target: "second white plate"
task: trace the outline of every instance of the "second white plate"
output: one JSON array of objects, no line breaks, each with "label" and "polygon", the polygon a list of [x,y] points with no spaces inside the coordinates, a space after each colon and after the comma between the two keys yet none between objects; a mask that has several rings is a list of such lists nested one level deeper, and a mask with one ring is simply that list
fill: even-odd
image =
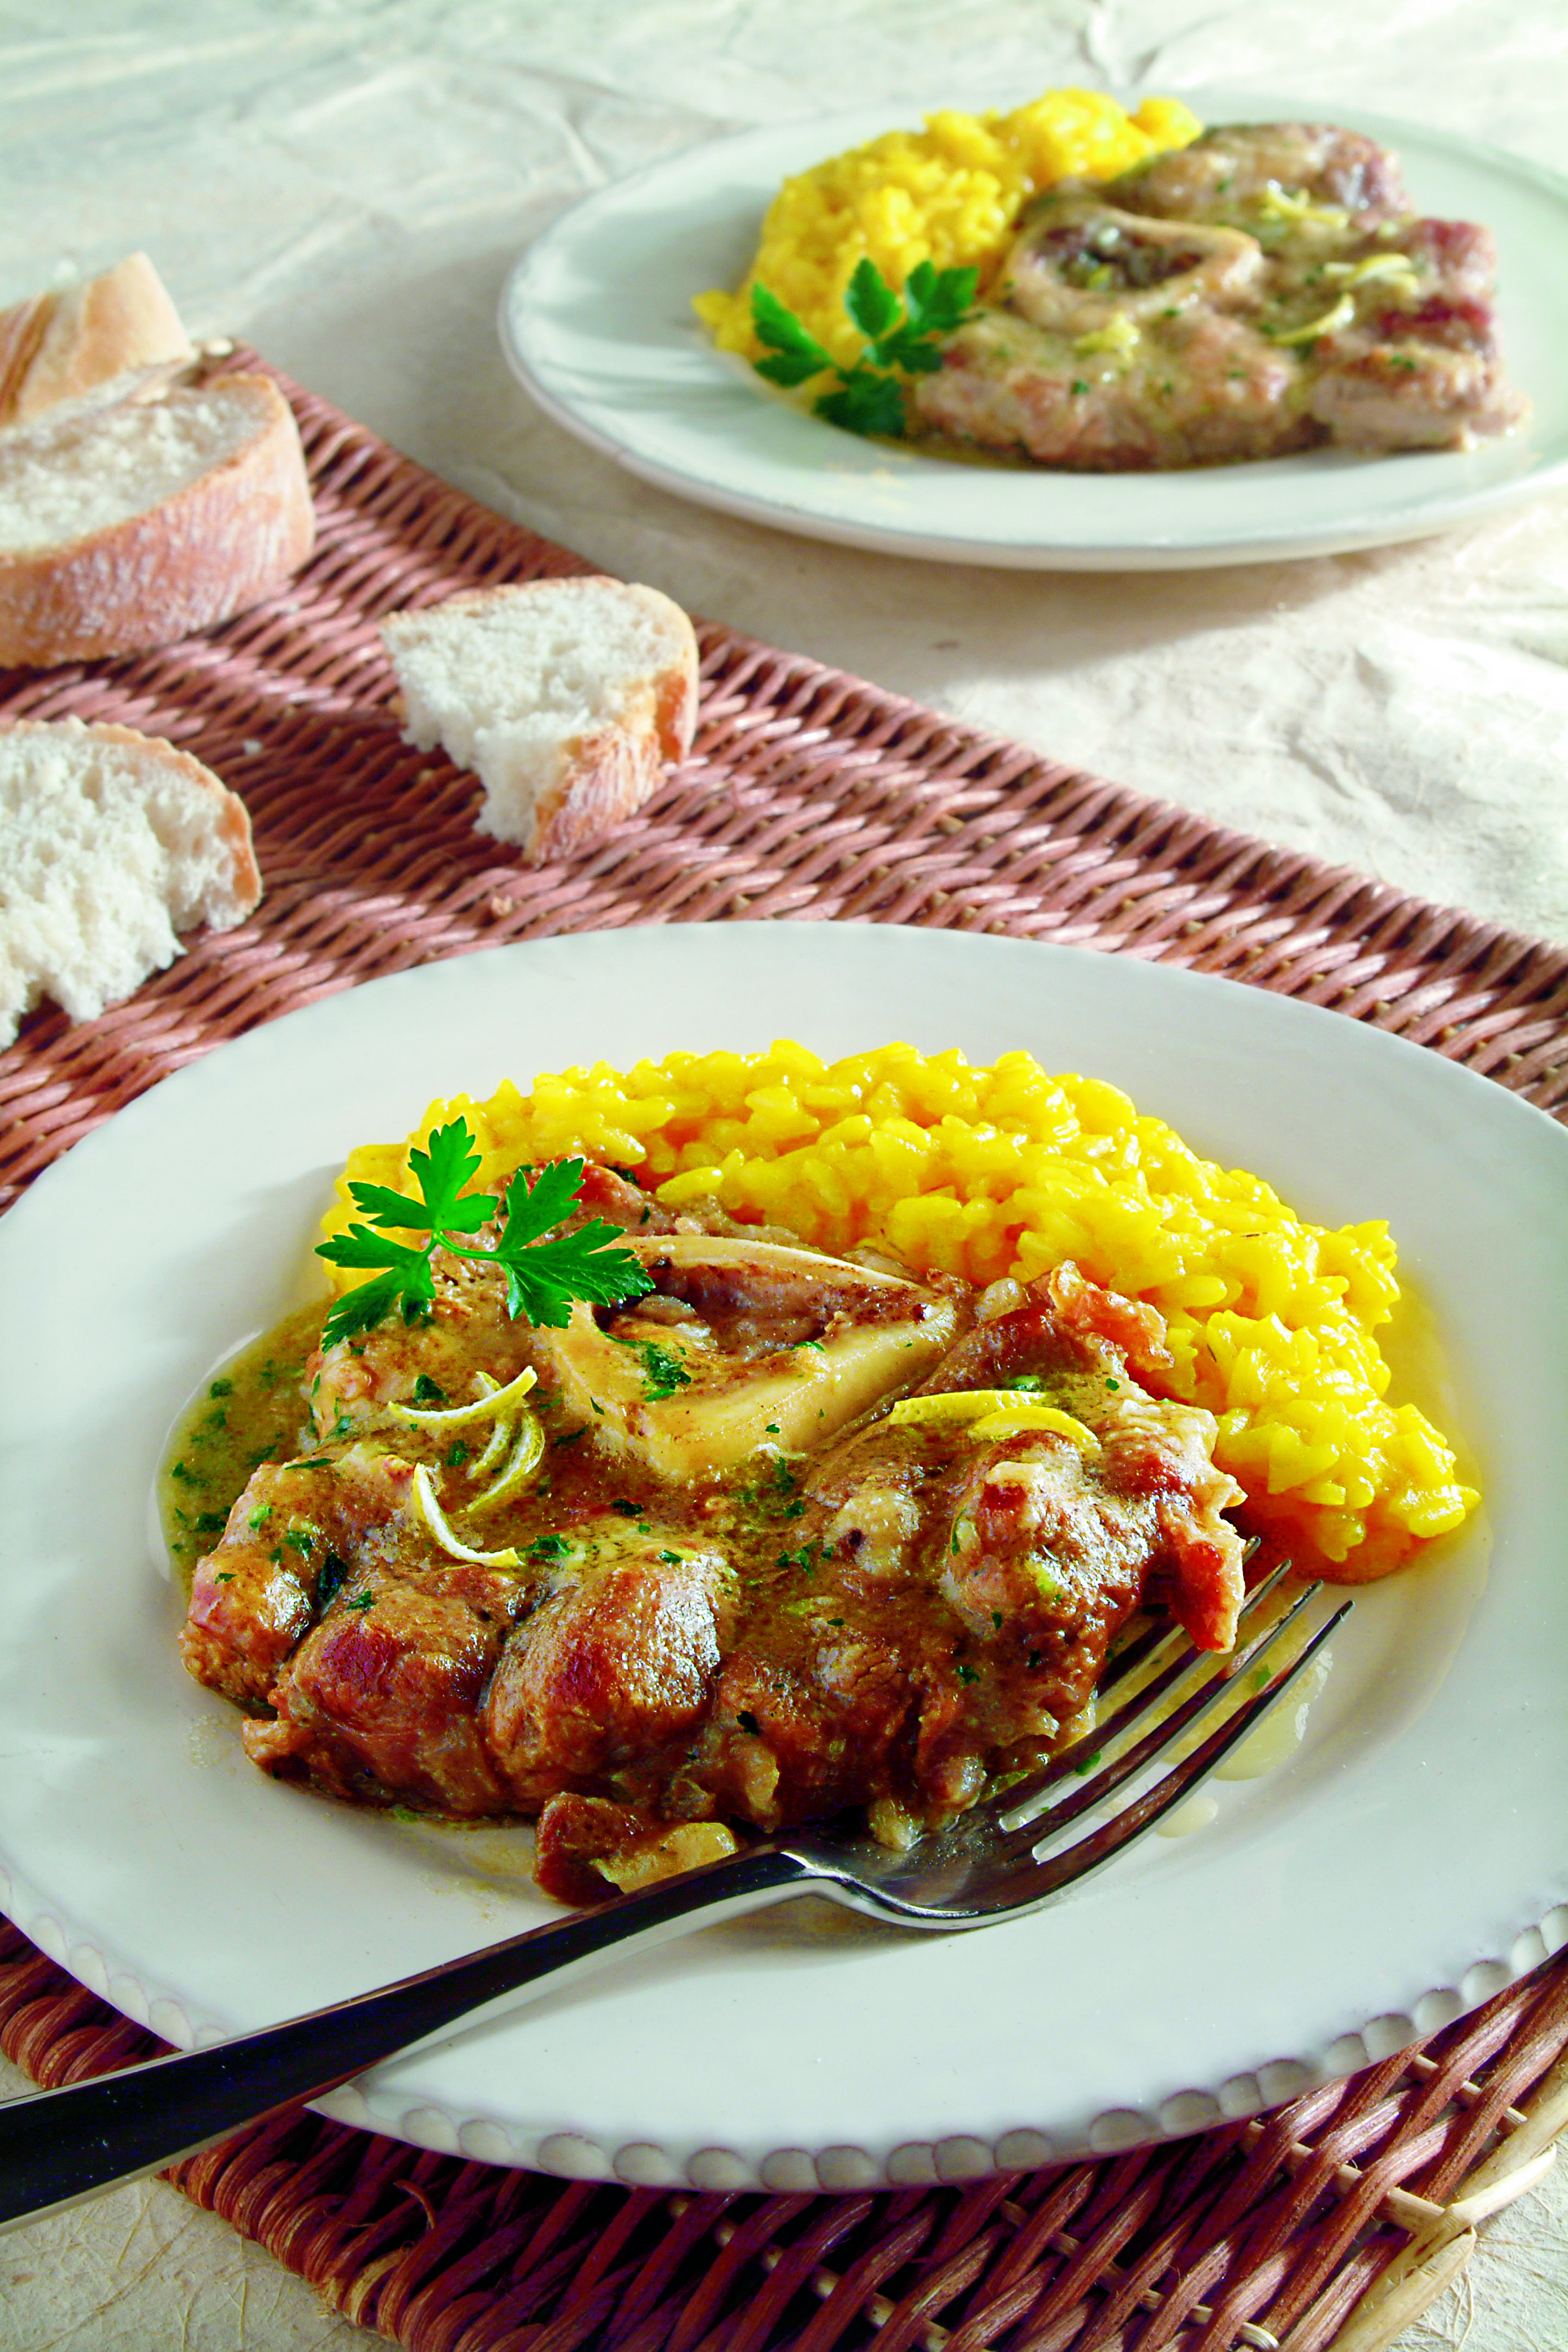
[{"label": "second white plate", "polygon": [[717,140],[611,184],[562,215],[519,259],[502,295],[499,332],[507,357],[524,385],[556,421],[645,480],[712,507],[813,537],[917,557],[1019,568],[1100,570],[1184,568],[1337,552],[1420,536],[1541,494],[1568,478],[1568,181],[1458,135],[1296,99],[1202,90],[1180,93],[1205,122],[1298,119],[1313,112],[1367,132],[1399,153],[1414,200],[1431,215],[1483,221],[1496,233],[1501,258],[1500,324],[1509,372],[1534,403],[1532,418],[1514,435],[1469,453],[1419,453],[1383,458],[1322,449],[1275,460],[1158,474],[1101,476],[993,467],[903,451],[832,428],[768,389],[739,360],[714,350],[690,308],[696,292],[739,282],[753,253],[763,214],[783,178],[894,126],[890,106]]}]

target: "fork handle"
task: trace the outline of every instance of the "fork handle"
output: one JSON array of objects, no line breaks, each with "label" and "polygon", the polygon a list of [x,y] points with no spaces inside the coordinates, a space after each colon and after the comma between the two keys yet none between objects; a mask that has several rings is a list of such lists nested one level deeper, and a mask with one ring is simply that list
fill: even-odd
[{"label": "fork handle", "polygon": [[442,1964],[382,1989],[235,2039],[0,2105],[0,2228],[73,2204],[112,2184],[164,2167],[296,2102],[323,2095],[366,2070],[531,1990],[602,1964],[632,1938],[656,1943],[806,1891],[821,1875],[806,1859],[766,1844]]}]

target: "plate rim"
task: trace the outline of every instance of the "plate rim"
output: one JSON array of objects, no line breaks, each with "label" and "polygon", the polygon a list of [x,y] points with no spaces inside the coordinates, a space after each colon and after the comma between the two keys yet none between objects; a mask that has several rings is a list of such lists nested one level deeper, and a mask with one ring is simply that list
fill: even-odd
[{"label": "plate rim", "polygon": [[[772,496],[753,495],[654,457],[605,425],[599,410],[575,405],[527,349],[517,326],[532,277],[552,262],[557,246],[629,195],[703,156],[724,157],[808,127],[823,138],[867,136],[868,108],[817,118],[754,126],[698,142],[591,190],[559,213],[512,263],[497,299],[497,330],[504,358],[518,383],[552,421],[641,481],[709,509],[808,538],[929,562],[959,562],[995,569],[1117,572],[1199,569],[1350,553],[1467,527],[1502,509],[1551,494],[1568,480],[1568,451],[1499,483],[1436,498],[1408,499],[1380,516],[1351,514],[1317,527],[1308,522],[1282,536],[1266,528],[1232,530],[1218,537],[1093,540],[1047,537],[1014,541],[927,531],[814,511]],[[1412,136],[1534,188],[1568,210],[1568,174],[1468,133],[1332,100],[1321,108],[1221,86],[1166,93],[1211,110],[1234,104],[1262,119],[1337,119],[1393,146]],[[1195,477],[1235,468],[1196,468]],[[1370,463],[1398,464],[1396,456]]]},{"label": "plate rim", "polygon": [[[411,2109],[375,2086],[351,2088],[321,2104],[322,2111],[423,2145],[489,2161],[525,2165],[570,2177],[616,2179],[651,2187],[683,2180],[701,2189],[806,2188],[804,2165],[813,2168],[811,2186],[832,2189],[935,2178],[964,2179],[995,2169],[1013,2169],[1073,2154],[1103,2154],[1190,2131],[1277,2103],[1307,2084],[1281,2088],[1279,2081],[1249,2105],[1234,2096],[1214,2113],[1128,2137],[1128,2117],[1110,2110],[1095,2121],[1102,2137],[1079,2152],[1013,2131],[993,2145],[963,2135],[918,2149],[894,2149],[880,2159],[856,2148],[773,2149],[758,2160],[730,2149],[698,2147],[679,2159],[648,2141],[613,2155],[575,2130],[545,2131],[528,2149],[489,2117],[453,2116],[430,2104]],[[737,930],[771,936],[805,930],[863,933],[888,932],[921,940],[923,955],[937,941],[936,956],[999,950],[1017,960],[1031,953],[1088,971],[1118,965],[1135,992],[1153,978],[1197,1002],[1213,992],[1269,999],[1274,1014],[1323,1036],[1350,1017],[1269,990],[1138,959],[1109,958],[1092,950],[905,926],[846,923],[806,926],[774,920],[722,926],[639,925],[607,933],[570,935],[478,951],[478,963],[520,962],[551,949],[591,955],[597,943],[634,941],[639,935],[681,935],[698,956],[720,952]],[[182,2045],[224,2038],[221,2030],[193,2022],[179,2002],[142,1986],[115,1960],[88,1923],[75,1935],[20,1871],[15,1871],[5,1906],[25,1932],[81,1980]],[[198,1089],[218,1055],[276,1051],[277,1034],[291,1021],[328,1026],[335,1009],[368,992],[415,989],[456,964],[474,970],[476,958],[466,956],[371,981],[261,1025],[164,1078],[44,1172],[16,1206],[48,1194],[68,1164],[79,1170],[111,1150],[111,1129],[158,1118],[157,1099]],[[1462,1097],[1478,1089],[1505,1120],[1521,1113],[1524,1122],[1556,1138],[1552,1150],[1568,1146],[1562,1126],[1523,1097],[1419,1045],[1361,1021],[1340,1034],[1375,1040],[1371,1052],[1445,1073],[1437,1083]],[[1490,1956],[1473,1965],[1486,1976],[1451,2009],[1456,2016],[1514,1979],[1568,1940],[1568,1901],[1519,1927],[1506,1965]],[[1410,2027],[1406,2041],[1434,2028],[1412,2017],[1391,2021],[1385,2011],[1359,2027],[1364,2053],[1333,2071],[1344,2074],[1401,2044],[1389,2039],[1391,2023]],[[16,1906],[31,1897],[29,1915]],[[1313,2062],[1280,2060],[1281,2067]]]}]

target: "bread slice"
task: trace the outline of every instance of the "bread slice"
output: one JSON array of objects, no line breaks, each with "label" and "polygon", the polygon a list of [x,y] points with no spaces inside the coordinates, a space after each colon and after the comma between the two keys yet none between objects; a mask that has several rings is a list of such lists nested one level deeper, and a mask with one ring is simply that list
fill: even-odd
[{"label": "bread slice", "polygon": [[195,355],[175,308],[148,257],[138,251],[103,273],[78,286],[39,295],[0,313],[0,428],[26,421],[59,402],[75,398],[123,377],[140,380],[146,372],[190,362]]},{"label": "bread slice", "polygon": [[48,994],[75,1020],[93,1018],[183,952],[177,933],[204,921],[217,930],[231,929],[255,909],[262,889],[246,805],[199,761],[166,742],[113,724],[85,724],[74,719],[53,723],[20,722],[0,733],[0,1046],[14,1040],[21,1016]]},{"label": "bread slice", "polygon": [[534,864],[595,842],[649,799],[660,782],[663,761],[681,761],[690,750],[697,713],[697,655],[692,624],[679,606],[653,588],[597,576],[550,580],[460,593],[435,606],[393,614],[381,630],[400,683],[406,739],[426,751],[439,743],[455,761],[476,772],[486,791],[476,829],[521,848]]},{"label": "bread slice", "polygon": [[306,559],[314,542],[314,520],[303,456],[291,410],[274,383],[260,375],[232,374],[174,389],[155,401],[68,402],[31,423],[0,433],[0,665],[42,666],[140,651],[227,618],[274,589]]}]

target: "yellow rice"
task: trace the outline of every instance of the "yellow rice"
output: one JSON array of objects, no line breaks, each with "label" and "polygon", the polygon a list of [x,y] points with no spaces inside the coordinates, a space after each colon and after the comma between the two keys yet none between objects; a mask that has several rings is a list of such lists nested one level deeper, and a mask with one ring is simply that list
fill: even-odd
[{"label": "yellow rice", "polygon": [[927,1057],[899,1043],[826,1065],[800,1045],[782,1040],[762,1054],[675,1052],[622,1073],[604,1064],[538,1077],[528,1097],[508,1083],[485,1104],[461,1097],[434,1104],[413,1138],[353,1152],[323,1231],[341,1231],[352,1219],[350,1178],[409,1189],[408,1150],[448,1118],[466,1118],[484,1157],[478,1184],[495,1185],[520,1165],[579,1153],[633,1171],[672,1208],[715,1197],[736,1218],[779,1224],[829,1249],[873,1243],[919,1273],[949,1272],[982,1286],[1009,1276],[1024,1282],[1070,1258],[1092,1279],[1160,1308],[1176,1362],[1174,1393],[1218,1415],[1217,1459],[1246,1489],[1252,1516],[1308,1563],[1353,1581],[1387,1572],[1424,1541],[1459,1526],[1479,1497],[1458,1479],[1451,1446],[1414,1405],[1386,1402],[1389,1374],[1375,1337],[1398,1298],[1394,1243],[1381,1221],[1326,1232],[1301,1222],[1259,1177],[1204,1161],[1170,1129],[1103,1081],[1047,1074],[1023,1051],[975,1068],[956,1050]]},{"label": "yellow rice", "polygon": [[1158,152],[1188,143],[1203,126],[1174,99],[1147,98],[1132,116],[1103,93],[1063,88],[1009,113],[945,110],[927,116],[924,131],[896,130],[786,181],[765,218],[758,252],[737,292],[715,289],[695,298],[695,308],[719,346],[755,360],[761,353],[751,323],[751,286],[759,280],[791,310],[838,361],[848,365],[859,355],[862,339],[843,310],[843,293],[860,259],[869,257],[895,289],[925,259],[942,268],[968,266],[978,268],[982,292],[1007,248],[1018,214],[1031,195],[1067,176],[1110,179]]}]

